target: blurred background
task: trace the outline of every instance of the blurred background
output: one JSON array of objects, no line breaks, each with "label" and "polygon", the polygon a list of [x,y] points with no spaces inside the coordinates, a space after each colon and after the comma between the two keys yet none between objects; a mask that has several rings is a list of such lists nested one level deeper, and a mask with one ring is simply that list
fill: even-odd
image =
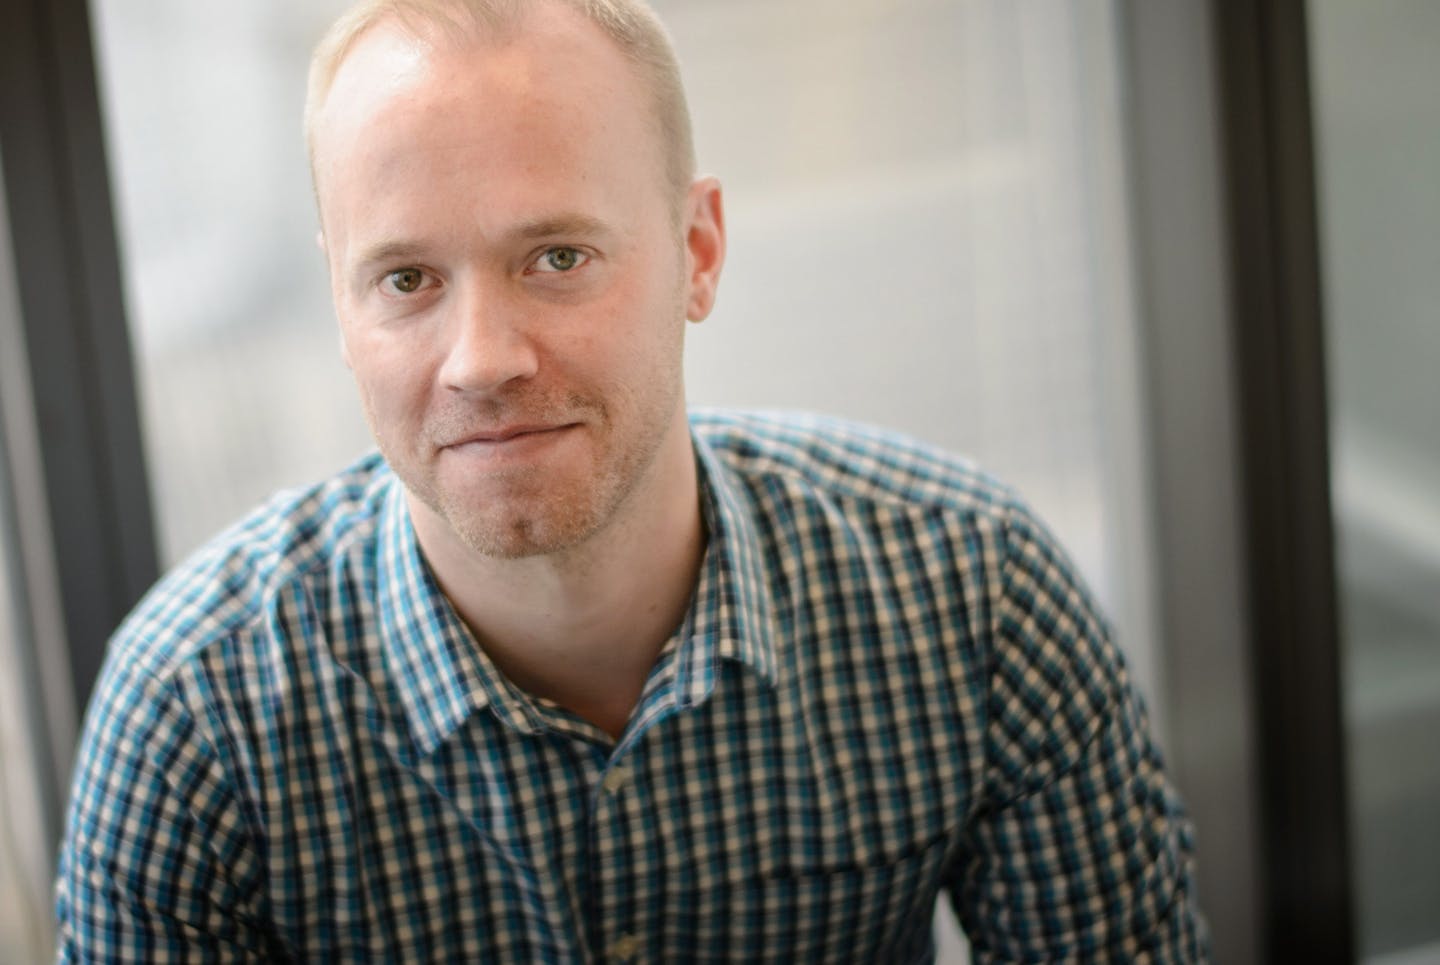
[{"label": "blurred background", "polygon": [[[1440,5],[1420,0],[1277,3],[1270,47],[1204,3],[1103,0],[654,0],[681,53],[702,166],[725,184],[731,249],[716,313],[690,332],[686,374],[692,404],[804,408],[891,426],[970,455],[1021,490],[1055,529],[1107,606],[1199,829],[1202,892],[1220,962],[1261,962],[1330,930],[1333,961],[1440,962],[1440,378]],[[299,128],[308,50],[344,2],[93,2],[34,7],[24,45],[35,50],[31,114],[12,85],[0,138],[8,211],[0,226],[0,712],[0,963],[49,957],[49,887],[76,721],[109,617],[94,598],[77,604],[66,582],[89,559],[142,585],[276,489],[315,481],[370,446],[338,347]],[[92,374],[65,366],[30,257],[34,159],[79,152],[90,137],[95,151],[55,177],[81,263],[42,267],[112,333],[74,339]],[[70,410],[47,401],[69,379],[102,426],[131,415],[137,445],[128,453],[112,431],[95,485],[116,480],[100,511],[130,524],[110,548],[84,549],[66,517],[85,470],[48,449]],[[1265,197],[1310,185],[1308,215],[1275,206],[1268,269],[1248,256],[1245,145],[1274,143]],[[1296,335],[1292,296],[1252,317],[1256,274],[1293,286],[1296,256],[1312,281],[1311,343]],[[1320,597],[1297,590],[1289,623],[1271,613],[1278,575],[1262,541],[1295,538],[1294,572],[1317,574]],[[1297,394],[1267,410],[1268,393],[1310,370],[1321,390],[1294,425]],[[1256,367],[1253,318],[1277,318],[1272,373]],[[1267,90],[1299,127],[1245,125]],[[940,916],[942,962],[965,961],[962,937]],[[1286,815],[1286,796],[1312,796],[1302,821]],[[113,592],[117,616],[134,600],[129,586]]]}]

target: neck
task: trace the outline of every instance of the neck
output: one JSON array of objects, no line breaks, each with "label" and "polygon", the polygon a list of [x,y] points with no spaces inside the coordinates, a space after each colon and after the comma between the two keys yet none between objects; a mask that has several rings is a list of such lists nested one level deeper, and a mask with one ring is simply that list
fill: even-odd
[{"label": "neck", "polygon": [[582,543],[558,553],[508,559],[480,555],[462,543],[446,523],[413,498],[409,501],[419,541],[442,589],[495,666],[519,687],[576,713],[616,738],[627,723],[660,650],[684,617],[696,582],[705,544],[692,446],[683,409],[646,473],[609,521]]}]

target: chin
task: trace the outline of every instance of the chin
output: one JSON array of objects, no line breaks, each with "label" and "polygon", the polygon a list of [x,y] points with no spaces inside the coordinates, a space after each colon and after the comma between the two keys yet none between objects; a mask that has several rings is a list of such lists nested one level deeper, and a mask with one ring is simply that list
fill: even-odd
[{"label": "chin", "polygon": [[458,511],[441,507],[440,512],[463,543],[479,555],[500,559],[519,559],[560,553],[580,545],[602,528],[604,516],[594,504],[577,504],[572,500],[555,497],[536,507],[493,514]]}]

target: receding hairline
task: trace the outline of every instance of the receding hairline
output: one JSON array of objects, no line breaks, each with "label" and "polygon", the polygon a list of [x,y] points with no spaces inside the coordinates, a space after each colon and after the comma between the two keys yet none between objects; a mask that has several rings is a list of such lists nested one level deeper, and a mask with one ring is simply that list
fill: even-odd
[{"label": "receding hairline", "polygon": [[[462,49],[480,44],[501,42],[522,29],[537,0],[362,0],[335,21],[318,43],[311,58],[304,118],[305,142],[314,181],[316,177],[316,138],[322,113],[342,65],[361,40],[373,30],[385,26],[395,27],[426,47]],[[678,63],[668,32],[645,0],[545,0],[575,10],[601,29],[635,70],[651,102],[653,125],[664,155],[665,175],[678,202],[695,174],[693,136]]]}]

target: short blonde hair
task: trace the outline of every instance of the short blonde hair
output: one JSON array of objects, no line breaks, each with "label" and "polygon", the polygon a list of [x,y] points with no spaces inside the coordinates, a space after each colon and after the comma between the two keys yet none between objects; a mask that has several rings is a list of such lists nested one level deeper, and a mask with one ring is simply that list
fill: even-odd
[{"label": "short blonde hair", "polygon": [[[361,0],[334,23],[317,45],[311,59],[304,119],[306,146],[314,174],[317,121],[341,65],[362,36],[383,21],[395,22],[417,39],[432,41],[438,38],[458,44],[498,38],[508,30],[519,29],[536,0]],[[636,69],[652,96],[653,119],[664,155],[667,180],[677,203],[684,197],[696,170],[690,117],[677,59],[669,34],[645,0],[552,0],[576,10],[601,28]]]}]

